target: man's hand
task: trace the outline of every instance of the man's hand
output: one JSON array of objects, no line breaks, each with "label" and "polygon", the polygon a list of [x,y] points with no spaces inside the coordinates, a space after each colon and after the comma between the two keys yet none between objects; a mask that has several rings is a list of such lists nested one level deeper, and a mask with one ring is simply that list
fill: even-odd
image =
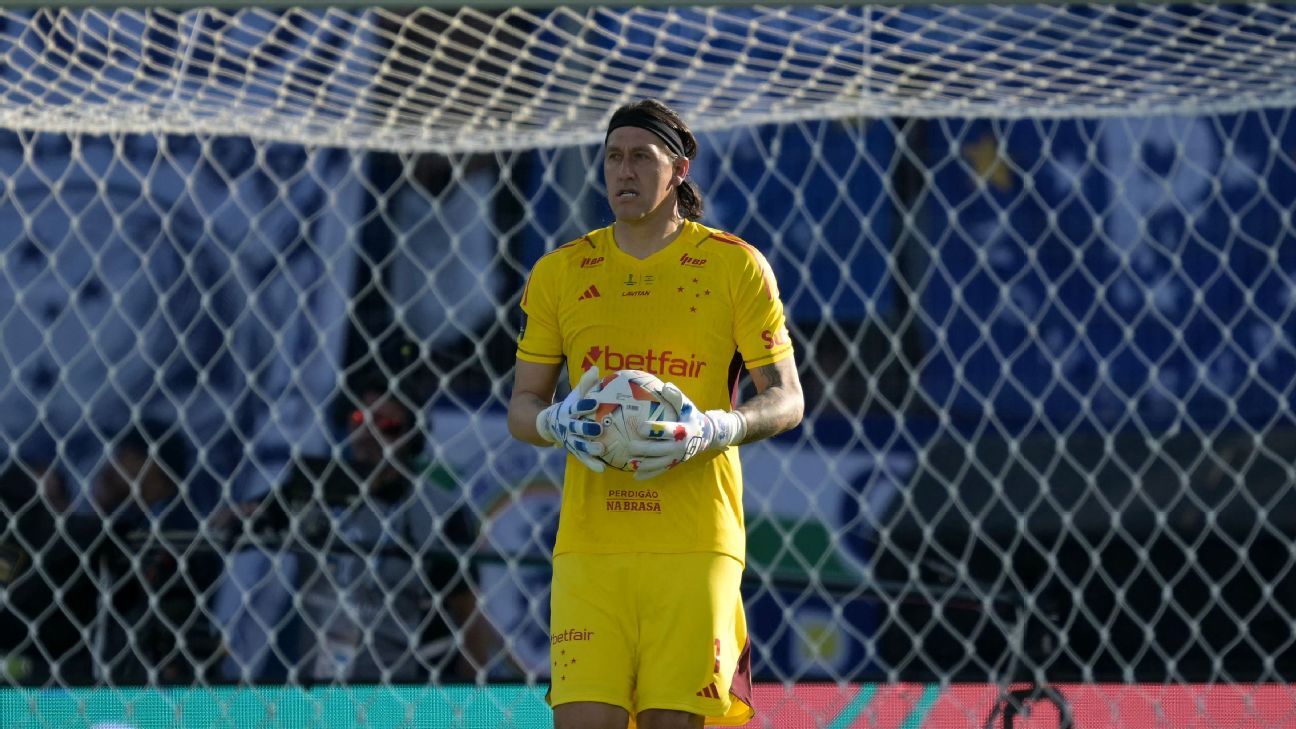
[{"label": "man's hand", "polygon": [[541,437],[556,446],[562,446],[588,468],[596,472],[602,472],[606,466],[597,457],[603,453],[603,444],[588,439],[602,435],[602,427],[599,423],[581,419],[582,415],[593,413],[597,405],[594,399],[585,397],[600,379],[597,366],[592,366],[584,372],[576,387],[560,402],[552,404],[537,415],[536,428]]},{"label": "man's hand", "polygon": [[635,476],[636,480],[648,480],[708,451],[720,451],[733,444],[741,442],[746,430],[746,421],[738,412],[721,410],[700,411],[676,385],[667,382],[661,393],[661,399],[674,407],[678,415],[678,421],[652,421],[641,424],[639,434],[642,439],[631,441],[629,454],[640,461]]}]

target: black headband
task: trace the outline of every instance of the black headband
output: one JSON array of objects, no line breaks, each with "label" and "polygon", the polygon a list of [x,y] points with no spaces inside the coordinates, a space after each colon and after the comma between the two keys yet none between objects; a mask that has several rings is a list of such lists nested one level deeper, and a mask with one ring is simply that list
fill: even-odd
[{"label": "black headband", "polygon": [[645,112],[637,110],[625,110],[616,112],[609,123],[605,143],[608,136],[616,129],[623,127],[637,127],[647,130],[659,137],[670,151],[676,155],[682,157],[686,156],[682,138],[676,129]]}]

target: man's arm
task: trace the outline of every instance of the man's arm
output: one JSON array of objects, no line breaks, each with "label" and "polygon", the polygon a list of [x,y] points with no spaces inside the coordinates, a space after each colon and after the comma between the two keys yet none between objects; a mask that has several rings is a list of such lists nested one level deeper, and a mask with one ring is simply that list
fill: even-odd
[{"label": "man's arm", "polygon": [[510,400],[508,418],[510,433],[518,440],[540,446],[561,446],[593,472],[602,472],[605,466],[598,458],[603,452],[604,445],[594,441],[601,433],[601,425],[582,417],[595,411],[596,401],[585,396],[598,383],[599,373],[597,366],[589,367],[582,375],[577,385],[561,402],[551,403],[560,367],[555,364],[539,364],[517,360],[513,393]]},{"label": "man's arm", "polygon": [[463,639],[463,647],[455,668],[460,678],[471,680],[477,679],[479,670],[483,675],[514,678],[524,677],[526,672],[521,663],[513,654],[504,638],[480,608],[478,601],[471,589],[462,589],[448,596],[446,603],[454,623],[461,632]]},{"label": "man's arm", "polygon": [[758,367],[749,371],[757,391],[755,396],[738,406],[735,410],[746,420],[746,432],[740,443],[748,443],[771,437],[796,427],[802,420],[804,412],[804,398],[794,358],[788,357],[774,363]]},{"label": "man's arm", "polygon": [[678,421],[645,422],[640,427],[640,438],[631,442],[630,454],[638,458],[637,480],[650,479],[685,462],[706,451],[718,451],[731,446],[763,439],[791,429],[801,422],[804,411],[804,398],[793,358],[789,357],[774,363],[750,370],[758,394],[734,410],[714,410],[702,412],[671,382],[662,387],[661,398],[677,410]]},{"label": "man's arm", "polygon": [[540,446],[552,445],[539,435],[536,425],[537,415],[552,403],[561,366],[556,364],[541,364],[520,360],[516,361],[513,389],[508,408],[508,424],[511,435],[520,441]]}]

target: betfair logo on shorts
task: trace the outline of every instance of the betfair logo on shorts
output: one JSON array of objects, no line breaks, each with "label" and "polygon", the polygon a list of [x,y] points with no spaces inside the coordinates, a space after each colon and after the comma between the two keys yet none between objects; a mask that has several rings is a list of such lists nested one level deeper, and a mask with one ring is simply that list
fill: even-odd
[{"label": "betfair logo on shorts", "polygon": [[651,348],[641,353],[618,352],[609,347],[595,345],[588,350],[582,362],[582,371],[596,365],[604,372],[631,369],[643,370],[658,376],[665,375],[677,377],[700,377],[706,362],[697,359],[695,355],[681,356],[669,350],[658,352]]},{"label": "betfair logo on shorts", "polygon": [[551,645],[556,645],[563,643],[577,641],[586,641],[591,640],[594,635],[593,631],[577,629],[568,629],[559,633],[551,634]]}]

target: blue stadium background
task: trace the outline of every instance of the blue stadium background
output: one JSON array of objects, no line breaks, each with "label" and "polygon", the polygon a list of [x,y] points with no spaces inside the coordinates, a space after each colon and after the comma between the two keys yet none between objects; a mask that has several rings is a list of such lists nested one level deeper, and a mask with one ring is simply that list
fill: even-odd
[{"label": "blue stadium background", "polygon": [[[782,284],[812,406],[805,427],[770,446],[771,458],[865,459],[848,474],[850,489],[824,497],[842,529],[820,549],[824,572],[848,581],[862,562],[902,581],[927,527],[970,551],[974,572],[995,573],[1003,559],[1052,591],[1038,564],[1052,555],[1103,554],[1108,545],[1084,541],[1141,509],[1185,518],[1184,533],[1203,528],[1189,516],[1211,514],[1205,533],[1248,546],[1291,543],[1283,478],[1296,370],[1296,248],[1290,216],[1296,204],[1296,135],[1289,108],[1215,116],[1001,121],[978,119],[819,121],[707,133],[694,174],[708,194],[709,223],[738,234],[766,252]],[[77,136],[0,132],[0,431],[6,451],[60,459],[74,484],[85,484],[102,465],[104,444],[141,416],[177,421],[198,450],[186,493],[200,513],[275,489],[295,455],[324,454],[342,435],[330,407],[337,388],[373,343],[397,325],[428,346],[428,359],[442,377],[429,409],[434,426],[469,414],[497,422],[505,401],[521,276],[543,252],[608,219],[597,189],[578,184],[597,152],[588,147],[448,159],[185,136]],[[905,638],[942,635],[926,613],[909,614],[871,593],[811,578],[808,583],[752,583],[752,619],[762,677],[826,677],[892,670]],[[1044,476],[1070,464],[1052,507],[1029,493],[1044,477],[1006,465],[1001,489],[985,496],[984,522],[971,523],[976,506],[941,513],[942,500],[977,493],[989,478],[947,466],[961,457],[994,464],[1005,441],[1040,455]],[[1268,488],[1258,507],[1199,494],[1201,462],[1186,454],[1233,439],[1268,449],[1242,463],[1232,495]],[[832,603],[843,603],[845,628],[832,665],[806,665],[782,620],[789,606],[837,618]],[[1164,657],[1133,658],[1121,641],[1141,642],[1144,623],[1169,642],[1176,626],[1144,615],[1136,594],[1111,614],[1133,611],[1105,654],[1090,656],[1089,669],[1168,671]],[[507,484],[500,471],[538,469],[534,455],[501,450],[502,465],[461,471],[467,494],[485,506]],[[777,472],[769,491],[804,504],[806,523],[826,519],[812,484]],[[1281,616],[1260,616],[1258,643],[1291,644]],[[985,671],[934,650],[917,672]],[[1151,564],[1168,566],[1207,543],[1182,539]],[[1163,523],[1129,522],[1124,533],[1172,541]],[[991,655],[1005,649],[994,627],[966,627]],[[1014,540],[1037,508],[1044,535],[1036,545]],[[1236,675],[1266,675],[1254,651],[1237,657]],[[1286,594],[1291,582],[1283,563],[1257,568]],[[1207,635],[1187,658],[1207,664],[1220,649]],[[438,455],[452,457],[453,428],[432,432]],[[1084,675],[1084,662],[1072,655],[1049,664],[1062,673]],[[1069,508],[1082,523],[1070,538],[1055,527]],[[1167,444],[1162,455],[1130,455],[1155,440]],[[797,534],[776,530],[770,540],[797,545]],[[753,531],[766,522],[757,503]],[[1093,478],[1114,466],[1115,481]]]}]

